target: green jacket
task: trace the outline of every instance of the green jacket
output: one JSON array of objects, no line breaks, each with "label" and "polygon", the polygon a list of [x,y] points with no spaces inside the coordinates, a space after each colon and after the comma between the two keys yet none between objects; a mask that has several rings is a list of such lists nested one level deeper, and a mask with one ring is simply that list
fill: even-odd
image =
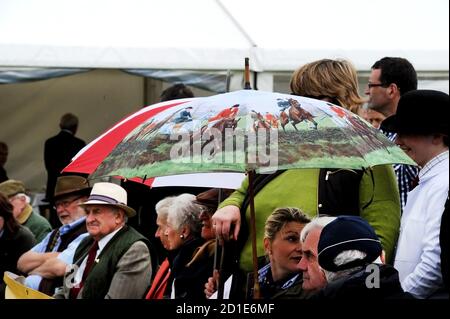
[{"label": "green jacket", "polygon": [[[86,279],[82,293],[82,299],[103,299],[108,293],[114,276],[118,269],[117,265],[121,259],[134,243],[141,241],[150,246],[149,242],[146,238],[131,227],[125,225],[122,229],[118,231],[101,252],[97,258],[95,263]],[[92,237],[88,236],[81,241],[76,250],[73,259],[79,266],[82,263],[94,241]],[[138,277],[140,267],[136,264],[135,269],[131,268],[127,270],[130,283],[134,280],[144,281],[144,283],[139,282],[139,284],[149,285],[150,278],[146,281],[144,274]],[[148,270],[151,274],[150,258],[148,261]],[[133,291],[129,296],[135,296]],[[137,282],[134,286],[138,286]],[[142,291],[142,296],[145,291]],[[124,286],[123,289],[127,290]]]},{"label": "green jacket", "polygon": [[33,211],[30,205],[29,205],[25,208],[31,210],[31,212],[26,220],[22,225],[25,226],[30,229],[33,234],[35,235],[36,241],[37,242],[41,242],[52,229],[52,228],[48,220],[39,214]]},{"label": "green jacket", "polygon": [[[386,254],[387,263],[391,260],[399,233],[400,219],[400,202],[398,188],[394,172],[390,164],[372,168],[373,176],[373,182],[369,169],[363,174],[359,184],[359,200],[360,216],[364,218],[372,225],[380,239]],[[258,257],[264,254],[263,240],[265,220],[278,207],[297,207],[310,217],[318,216],[319,209],[319,177],[320,169],[292,169],[284,172],[265,185],[255,196],[255,202]],[[241,208],[248,188],[248,179],[244,179],[241,187],[220,204],[219,209],[230,204]],[[251,271],[252,258],[250,237],[245,244],[240,259],[241,267],[247,271]],[[248,223],[250,214],[248,207],[246,214]]]}]

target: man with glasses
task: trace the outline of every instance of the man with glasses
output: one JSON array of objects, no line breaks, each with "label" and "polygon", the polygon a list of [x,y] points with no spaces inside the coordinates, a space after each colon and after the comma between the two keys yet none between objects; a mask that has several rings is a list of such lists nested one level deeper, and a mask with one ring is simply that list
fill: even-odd
[{"label": "man with glasses", "polygon": [[80,176],[61,176],[57,180],[54,196],[55,207],[54,207],[62,226],[54,230],[49,234],[45,238],[29,251],[21,256],[18,262],[18,269],[23,272],[29,274],[25,282],[27,286],[50,295],[54,294],[54,289],[62,284],[62,279],[66,269],[67,264],[71,262],[76,248],[82,239],[87,236],[86,223],[86,213],[79,205],[87,200],[91,188],[90,188],[86,179]]},{"label": "man with glasses", "polygon": [[[415,69],[409,61],[403,58],[397,57],[385,57],[374,63],[372,67],[365,93],[369,97],[368,102],[369,109],[382,113],[386,118],[396,114],[399,100],[406,93],[417,89],[417,75]],[[395,164],[394,169],[398,182],[402,211],[406,203],[408,192],[413,188],[413,184],[418,174],[418,169],[414,166],[399,164]],[[385,133],[389,140],[394,141],[396,137],[395,133]],[[383,131],[383,124],[381,128]]]},{"label": "man with glasses", "polygon": [[13,207],[13,214],[18,223],[28,228],[34,235],[37,241],[41,240],[50,232],[52,228],[48,221],[38,213],[34,212],[32,207],[30,204],[31,199],[26,193],[26,189],[24,183],[20,181],[11,179],[0,183],[0,193],[6,196]]}]

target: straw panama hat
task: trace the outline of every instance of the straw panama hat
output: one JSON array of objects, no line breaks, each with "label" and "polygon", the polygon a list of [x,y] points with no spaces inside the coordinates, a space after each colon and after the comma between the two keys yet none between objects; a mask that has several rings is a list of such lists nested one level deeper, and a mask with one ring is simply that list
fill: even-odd
[{"label": "straw panama hat", "polygon": [[118,185],[112,183],[104,182],[100,182],[95,184],[87,201],[79,205],[82,207],[89,205],[107,205],[119,207],[125,211],[127,216],[130,217],[135,216],[136,214],[135,210],[127,205],[127,193],[125,189]]}]

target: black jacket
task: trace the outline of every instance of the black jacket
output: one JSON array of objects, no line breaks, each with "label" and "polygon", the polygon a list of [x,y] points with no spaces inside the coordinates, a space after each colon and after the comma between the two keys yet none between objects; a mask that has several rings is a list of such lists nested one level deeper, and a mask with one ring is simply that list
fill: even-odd
[{"label": "black jacket", "polygon": [[9,179],[7,175],[6,170],[5,171],[4,167],[0,166],[0,183],[5,181]]},{"label": "black jacket", "polygon": [[74,155],[87,144],[84,141],[76,137],[71,133],[62,130],[56,135],[46,140],[44,147],[44,160],[46,169],[48,173],[48,176],[46,192],[46,199],[48,200],[53,198],[53,196],[56,184],[56,180],[63,168],[69,164]]},{"label": "black jacket", "polygon": [[365,267],[349,275],[333,281],[310,298],[314,300],[318,299],[359,300],[372,300],[405,298],[404,294],[399,281],[398,272],[396,269],[389,265],[370,264],[379,268],[379,285],[377,288],[374,284],[371,288],[367,287],[375,283],[375,272]]},{"label": "black jacket", "polygon": [[202,260],[194,263],[188,267],[187,265],[192,259],[196,248],[203,244],[204,240],[200,238],[196,238],[188,241],[182,246],[175,257],[172,262],[169,258],[171,273],[166,290],[164,293],[164,298],[170,298],[172,289],[173,280],[175,280],[175,298],[177,299],[182,298],[186,300],[195,301],[205,300],[204,286],[208,279],[208,278],[212,276],[213,269],[214,257],[210,258],[207,256]]},{"label": "black jacket", "polygon": [[31,249],[35,244],[35,237],[28,228],[20,225],[18,229],[14,234],[10,233],[6,227],[4,228],[4,232],[0,240],[0,272],[2,280],[0,280],[0,299],[4,299],[4,293],[5,285],[3,282],[3,275],[4,271],[9,271],[14,273],[18,273],[17,266],[17,262],[21,255]]}]

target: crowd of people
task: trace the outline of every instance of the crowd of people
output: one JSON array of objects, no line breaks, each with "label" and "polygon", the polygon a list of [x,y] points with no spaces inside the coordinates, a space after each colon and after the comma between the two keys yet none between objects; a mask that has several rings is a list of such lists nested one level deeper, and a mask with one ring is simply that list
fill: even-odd
[{"label": "crowd of people", "polygon": [[[58,141],[70,137],[73,141],[79,121],[70,113],[61,119],[61,133],[46,142],[46,166],[49,172],[46,197],[53,206],[59,222],[54,226],[32,209],[25,185],[20,181],[10,179],[1,171],[4,180],[0,184],[0,273],[7,271],[25,276],[25,285],[55,298],[66,299],[184,299],[190,301],[226,298],[234,300],[259,299],[361,299],[448,298],[448,205],[449,189],[448,119],[449,94],[431,90],[417,90],[417,74],[407,59],[386,57],[373,64],[366,90],[367,100],[360,96],[356,71],[350,61],[325,59],[305,64],[294,72],[291,81],[291,94],[323,100],[365,117],[399,146],[418,166],[384,165],[358,170],[329,168],[315,169],[293,169],[257,176],[253,185],[256,214],[256,247],[259,268],[254,273],[250,231],[249,182],[246,178],[238,190],[209,189],[196,195],[188,193],[176,194],[161,199],[153,208],[157,215],[155,233],[141,233],[127,223],[137,213],[125,188],[115,183],[99,182],[91,185],[85,177],[73,175],[58,175],[62,167],[55,164]],[[161,100],[194,96],[186,87],[179,85],[162,92]],[[7,147],[0,142],[0,169],[6,160]],[[71,154],[84,146],[84,141],[77,139]],[[4,297],[5,283],[0,284],[0,299]],[[160,240],[163,250],[155,249],[155,240]],[[238,105],[230,108],[229,112],[239,113]],[[56,162],[69,163],[66,157]]]}]

